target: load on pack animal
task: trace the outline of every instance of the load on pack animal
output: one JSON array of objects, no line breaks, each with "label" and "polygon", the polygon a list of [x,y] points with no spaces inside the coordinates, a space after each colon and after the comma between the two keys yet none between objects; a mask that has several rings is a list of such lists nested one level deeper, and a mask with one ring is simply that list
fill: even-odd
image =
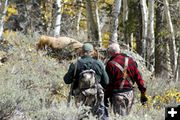
[{"label": "load on pack animal", "polygon": [[[44,49],[49,48],[54,51],[62,50],[66,48],[70,51],[70,55],[71,54],[81,55],[82,53],[82,49],[81,49],[83,44],[77,40],[74,39],[69,37],[52,37],[44,35],[42,35],[39,39],[39,40],[36,44],[36,49],[37,51],[42,50],[46,50]],[[96,50],[94,50],[93,56],[95,59],[99,59],[104,60],[105,58],[105,56],[100,53]]]}]

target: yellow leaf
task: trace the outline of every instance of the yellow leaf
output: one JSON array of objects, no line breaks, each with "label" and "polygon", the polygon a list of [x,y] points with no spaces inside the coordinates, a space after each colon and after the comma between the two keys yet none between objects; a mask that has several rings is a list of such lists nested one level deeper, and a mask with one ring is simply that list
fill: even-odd
[{"label": "yellow leaf", "polygon": [[102,35],[102,41],[103,47],[107,48],[109,44],[109,37],[110,33],[108,32],[104,32]]},{"label": "yellow leaf", "polygon": [[112,5],[114,2],[114,0],[105,0],[105,2]]},{"label": "yellow leaf", "polygon": [[7,10],[8,14],[12,15],[16,15],[18,13],[16,9],[11,7],[8,7]]}]

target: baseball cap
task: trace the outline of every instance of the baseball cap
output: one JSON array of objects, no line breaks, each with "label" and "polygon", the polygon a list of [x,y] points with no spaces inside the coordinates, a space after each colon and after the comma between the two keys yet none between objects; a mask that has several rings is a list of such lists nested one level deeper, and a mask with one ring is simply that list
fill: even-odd
[{"label": "baseball cap", "polygon": [[94,50],[93,45],[89,43],[86,43],[82,46],[82,50],[87,51],[93,51]]}]

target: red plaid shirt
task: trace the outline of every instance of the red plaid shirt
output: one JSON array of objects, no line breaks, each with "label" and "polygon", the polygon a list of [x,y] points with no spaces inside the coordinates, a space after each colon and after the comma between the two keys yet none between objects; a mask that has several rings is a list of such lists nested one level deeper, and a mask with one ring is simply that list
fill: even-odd
[{"label": "red plaid shirt", "polygon": [[[116,54],[110,58],[111,59],[107,62],[106,69],[106,70],[108,74],[110,83],[107,87],[106,91],[109,92],[112,90],[116,90],[120,89],[120,86],[122,82],[123,76],[123,74],[121,70],[115,65],[110,61],[114,61],[118,63],[124,68],[125,58],[126,57],[127,57],[129,58],[128,65],[127,71],[128,75],[133,82],[133,83],[136,82],[136,85],[137,83],[139,90],[142,92],[140,93],[145,93],[146,89],[144,86],[144,81],[141,76],[141,74],[140,74],[138,69],[137,66],[136,62],[130,57],[129,57],[126,54],[118,53]],[[122,89],[124,90],[131,89],[133,88],[132,84],[126,79],[125,78],[124,84]]]}]

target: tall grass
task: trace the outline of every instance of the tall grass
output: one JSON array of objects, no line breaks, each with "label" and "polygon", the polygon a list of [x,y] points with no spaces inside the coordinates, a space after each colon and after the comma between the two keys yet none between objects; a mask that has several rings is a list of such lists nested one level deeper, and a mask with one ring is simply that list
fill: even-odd
[{"label": "tall grass", "polygon": [[[64,74],[67,70],[69,62],[64,60],[63,63],[60,63],[56,60],[48,56],[43,52],[37,53],[35,49],[35,43],[39,35],[38,34],[30,35],[25,35],[18,33],[16,34],[9,34],[6,39],[11,46],[6,54],[8,56],[8,60],[4,63],[0,65],[0,119],[7,120],[5,119],[16,120],[75,120],[80,119],[82,114],[83,110],[88,111],[90,110],[88,108],[83,106],[79,108],[72,106],[69,108],[67,108],[67,98],[69,90],[69,86],[64,84],[63,79]],[[150,74],[145,69],[142,73],[146,81],[147,91],[149,101],[147,106],[141,106],[139,99],[140,95],[138,90],[136,87],[135,90],[136,96],[135,103],[129,116],[123,117],[118,117],[114,115],[110,112],[110,120],[116,119],[129,120],[131,119],[136,120],[140,119],[149,120],[163,120],[165,115],[164,110],[166,105],[179,104],[176,100],[180,95],[179,92],[179,83],[170,82],[170,83],[165,82],[165,80],[161,79],[150,79]],[[95,117],[89,115],[89,119],[93,120]]]}]

